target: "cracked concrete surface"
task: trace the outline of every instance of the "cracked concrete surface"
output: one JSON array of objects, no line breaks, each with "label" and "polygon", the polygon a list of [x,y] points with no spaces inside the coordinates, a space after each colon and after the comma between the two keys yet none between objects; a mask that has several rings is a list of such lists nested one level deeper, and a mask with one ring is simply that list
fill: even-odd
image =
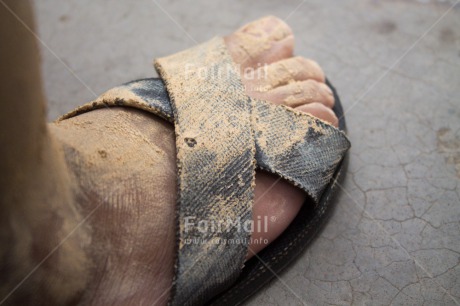
[{"label": "cracked concrete surface", "polygon": [[230,32],[244,23],[270,13],[287,20],[297,36],[296,53],[313,58],[321,64],[341,95],[346,112],[352,146],[349,170],[337,208],[329,224],[310,248],[286,271],[280,275],[283,281],[274,281],[249,301],[247,305],[460,305],[460,93],[460,4],[448,11],[455,1],[370,1],[233,1],[107,1],[65,1],[38,0],[36,4],[41,39],[60,60],[44,47],[42,51],[45,85],[49,101],[49,118],[53,119],[114,86],[133,79],[155,76],[151,59],[178,51],[215,36]]}]

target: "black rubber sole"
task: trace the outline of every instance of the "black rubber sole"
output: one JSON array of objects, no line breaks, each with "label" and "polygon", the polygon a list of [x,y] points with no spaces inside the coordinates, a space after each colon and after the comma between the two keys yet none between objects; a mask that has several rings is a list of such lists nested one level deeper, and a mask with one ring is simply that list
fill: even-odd
[{"label": "black rubber sole", "polygon": [[[348,163],[348,153],[344,158],[337,168],[330,183],[324,192],[318,205],[315,207],[312,201],[307,200],[302,207],[295,219],[281,235],[266,248],[260,252],[245,264],[243,271],[235,283],[231,287],[208,302],[207,305],[239,305],[257,292],[268,283],[279,273],[297,258],[318,235],[331,215],[334,209],[338,192],[337,182],[341,182],[344,178]],[[333,110],[339,119],[339,129],[346,131],[345,119],[343,115],[343,109],[338,94],[334,88],[327,79],[326,83],[330,86],[333,91],[335,99],[335,105]]]}]

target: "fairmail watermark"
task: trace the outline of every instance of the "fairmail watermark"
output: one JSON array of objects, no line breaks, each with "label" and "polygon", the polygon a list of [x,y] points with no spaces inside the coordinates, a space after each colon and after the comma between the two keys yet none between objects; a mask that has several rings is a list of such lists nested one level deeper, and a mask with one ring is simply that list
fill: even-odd
[{"label": "fairmail watermark", "polygon": [[236,74],[244,80],[260,80],[267,79],[268,75],[268,64],[264,63],[259,63],[256,65],[249,67],[243,67],[239,64],[235,64],[217,65],[211,68],[207,66],[199,67],[192,63],[186,63],[184,69],[185,77],[196,80],[197,79],[208,79],[223,78],[227,78]]},{"label": "fairmail watermark", "polygon": [[241,85],[246,93],[258,93],[265,92],[272,88],[267,82],[262,80],[268,80],[268,65],[265,63],[261,64],[261,63],[251,67],[243,67],[237,64],[217,65],[213,67],[199,67],[192,63],[188,63],[184,65],[183,73],[184,73],[185,80],[193,80],[193,82],[183,82],[181,85],[181,90],[198,94],[203,91],[208,91],[207,86],[203,87],[201,82],[197,82],[197,80],[204,80],[206,84],[213,84],[215,80],[234,80],[237,78],[243,82],[236,82],[232,81],[227,83],[225,89],[230,92],[241,90]]},{"label": "fairmail watermark", "polygon": [[266,216],[263,217],[259,216],[254,220],[253,219],[247,220],[241,220],[241,216],[233,219],[229,217],[224,219],[214,220],[199,219],[194,216],[188,216],[184,218],[184,222],[183,231],[187,233],[193,232],[203,234],[218,234],[232,232],[245,233],[250,234],[254,232],[263,233],[267,233],[269,229],[268,217]]}]

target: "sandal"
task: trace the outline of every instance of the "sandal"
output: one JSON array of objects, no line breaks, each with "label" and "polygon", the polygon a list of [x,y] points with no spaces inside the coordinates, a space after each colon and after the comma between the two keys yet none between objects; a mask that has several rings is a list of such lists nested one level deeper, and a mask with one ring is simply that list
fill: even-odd
[{"label": "sandal", "polygon": [[[176,256],[174,277],[170,300],[170,305],[195,305],[199,304],[232,305],[239,304],[257,291],[278,273],[301,252],[318,232],[333,208],[333,197],[336,192],[336,184],[346,169],[346,153],[350,145],[345,133],[345,123],[340,102],[335,90],[331,85],[336,102],[333,110],[339,119],[339,129],[311,115],[299,112],[287,107],[251,98],[246,95],[239,73],[235,67],[222,38],[215,38],[208,42],[176,54],[156,60],[155,66],[162,79],[146,79],[134,81],[112,89],[93,101],[63,116],[60,121],[91,110],[109,106],[121,106],[132,107],[156,114],[175,125],[178,178],[178,201],[176,211]],[[245,231],[242,225],[252,220],[252,208],[254,193],[256,167],[278,175],[306,192],[309,198],[288,228],[273,242],[249,261],[245,262],[248,244],[251,232]],[[196,226],[190,226],[190,217],[196,221],[217,222],[226,230],[205,230]],[[291,133],[280,133],[288,128]]]}]

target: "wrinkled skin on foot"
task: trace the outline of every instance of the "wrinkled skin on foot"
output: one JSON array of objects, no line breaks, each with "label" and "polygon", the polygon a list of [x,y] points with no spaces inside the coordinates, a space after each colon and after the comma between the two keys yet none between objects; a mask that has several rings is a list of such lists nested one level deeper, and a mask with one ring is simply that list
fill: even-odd
[{"label": "wrinkled skin on foot", "polygon": [[[173,275],[175,227],[174,218],[176,198],[176,167],[173,125],[150,114],[133,109],[117,108],[95,110],[61,122],[44,125],[44,99],[37,103],[41,92],[35,42],[13,18],[5,17],[2,21],[1,37],[9,35],[3,28],[13,29],[14,52],[1,54],[2,59],[7,58],[12,72],[7,84],[2,84],[2,124],[1,141],[8,144],[10,149],[1,153],[2,187],[2,244],[12,245],[10,249],[2,251],[2,284],[0,288],[1,300],[36,266],[41,265],[8,298],[9,303],[60,304],[80,302],[86,304],[166,304]],[[318,64],[302,57],[293,57],[294,37],[290,28],[276,17],[267,17],[246,25],[224,39],[234,60],[240,67],[247,94],[253,97],[296,108],[336,125],[338,120],[330,108],[335,104],[331,91],[324,83],[324,74]],[[252,238],[273,240],[283,231],[295,216],[306,198],[303,192],[272,175],[259,171],[256,175],[255,197],[253,210],[254,220],[268,220],[269,233],[254,232]],[[32,25],[30,6],[7,1],[12,8]],[[24,94],[20,103],[12,104],[3,101],[18,101],[17,91],[13,92],[8,88],[17,84]],[[266,246],[258,244],[250,246],[248,258]],[[262,77],[254,78],[247,75],[247,71],[258,72]],[[9,16],[3,8],[0,15]]]}]

